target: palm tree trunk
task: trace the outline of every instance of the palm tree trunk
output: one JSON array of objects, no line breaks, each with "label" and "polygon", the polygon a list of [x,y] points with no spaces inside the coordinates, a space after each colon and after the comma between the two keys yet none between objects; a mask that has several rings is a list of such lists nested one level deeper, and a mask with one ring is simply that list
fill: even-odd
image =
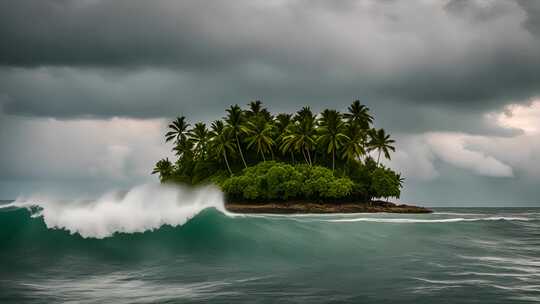
[{"label": "palm tree trunk", "polygon": [[380,158],[381,152],[381,150],[378,151],[377,166],[378,166]]},{"label": "palm tree trunk", "polygon": [[304,149],[306,149],[306,153],[308,157],[309,161],[309,165],[312,166],[312,162],[311,158],[310,153],[307,147]]},{"label": "palm tree trunk", "polygon": [[247,168],[247,165],[244,158],[240,144],[238,137],[238,136],[236,133],[235,135],[237,143],[237,144],[241,158],[243,162],[245,168]]},{"label": "palm tree trunk", "polygon": [[229,164],[228,159],[226,155],[226,153],[224,150],[223,154],[226,165],[229,172],[232,177],[233,174]]},{"label": "palm tree trunk", "polygon": [[263,162],[266,162],[265,155],[264,157],[264,152],[260,153],[262,154]]},{"label": "palm tree trunk", "polygon": [[303,155],[307,164],[309,165],[310,164],[307,157],[304,149],[301,149]]},{"label": "palm tree trunk", "polygon": [[294,154],[291,150],[291,155],[292,163],[295,164]]},{"label": "palm tree trunk", "polygon": [[333,149],[332,152],[332,172],[334,172],[335,168],[335,149]]}]

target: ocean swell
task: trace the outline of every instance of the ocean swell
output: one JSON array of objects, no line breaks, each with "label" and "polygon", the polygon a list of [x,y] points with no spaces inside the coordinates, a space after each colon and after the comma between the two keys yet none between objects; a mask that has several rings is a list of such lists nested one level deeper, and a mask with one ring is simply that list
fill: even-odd
[{"label": "ocean swell", "polygon": [[216,187],[208,186],[193,188],[156,184],[146,184],[135,187],[124,193],[113,192],[107,193],[95,200],[89,201],[74,201],[66,202],[53,197],[40,197],[20,198],[10,204],[2,206],[2,208],[25,208],[29,210],[33,217],[42,217],[47,228],[68,230],[71,234],[78,234],[85,238],[102,238],[109,237],[117,233],[131,233],[149,231],[157,229],[164,225],[177,226],[182,225],[206,208],[214,208],[221,212],[226,213],[222,194]]},{"label": "ocean swell", "polygon": [[230,215],[224,211],[221,194],[216,188],[172,188],[155,185],[142,185],[122,194],[109,193],[95,200],[63,202],[54,198],[35,197],[0,207],[0,302],[7,302],[14,297],[38,299],[43,302],[120,303],[147,302],[257,302],[263,296],[271,296],[274,302],[352,302],[367,298],[367,302],[384,302],[386,298],[376,299],[371,295],[386,295],[390,292],[404,303],[434,303],[443,299],[452,299],[453,303],[476,302],[478,298],[487,303],[520,303],[539,299],[540,273],[540,217],[537,209],[457,209],[440,209],[441,213],[423,214],[352,214],[296,215],[258,214]]}]

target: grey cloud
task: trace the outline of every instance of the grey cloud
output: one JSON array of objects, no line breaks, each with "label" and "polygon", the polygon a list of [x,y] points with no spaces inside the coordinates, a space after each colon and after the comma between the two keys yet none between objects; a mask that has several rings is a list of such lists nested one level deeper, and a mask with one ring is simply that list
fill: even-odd
[{"label": "grey cloud", "polygon": [[524,25],[529,31],[529,32],[537,37],[537,39],[540,39],[540,4],[538,1],[518,0],[518,2],[523,8],[527,15],[525,22],[524,20]]},{"label": "grey cloud", "polygon": [[84,181],[100,179],[115,181],[150,178],[150,172],[156,160],[169,154],[169,148],[165,145],[162,135],[166,124],[160,120],[113,119],[107,120],[75,120],[65,121],[43,118],[29,118],[25,119],[0,113],[0,140],[3,144],[1,149],[0,166],[0,181],[24,179],[49,180],[77,180]]},{"label": "grey cloud", "polygon": [[[3,1],[0,5],[0,35],[4,42],[0,46],[0,93],[9,96],[4,108],[8,113],[66,117],[90,115],[152,117],[170,115],[172,110],[183,112],[195,103],[203,109],[221,110],[224,105],[259,98],[279,109],[295,104],[327,105],[335,101],[339,107],[358,97],[381,108],[394,104],[480,112],[493,109],[515,100],[522,100],[540,94],[540,42],[530,38],[530,24],[538,14],[534,10],[510,1],[494,1],[486,8],[473,2],[347,1],[342,2],[306,1],[269,2],[265,1],[216,2],[194,1],[115,1],[85,0],[77,1]],[[153,78],[142,81],[134,80],[151,74]]]},{"label": "grey cloud", "polygon": [[483,22],[502,17],[511,12],[517,4],[512,1],[494,1],[472,0],[449,0],[444,7],[449,12],[457,16],[465,18],[469,21],[474,22]]},{"label": "grey cloud", "polygon": [[135,1],[40,1],[24,0],[12,2],[2,2],[2,17],[0,33],[5,42],[0,49],[0,63],[9,66],[32,66],[55,65],[96,66],[151,65],[162,64],[196,65],[201,63],[216,64],[210,52],[206,52],[205,37],[197,37],[191,34],[190,23],[185,19],[190,18],[180,3],[176,4],[170,3],[164,7],[157,2]]},{"label": "grey cloud", "polygon": [[[294,75],[286,74],[263,65],[236,70],[235,77],[219,73],[204,77],[172,70],[162,69],[158,70],[114,71],[102,69],[80,69],[52,67],[35,69],[12,68],[8,71],[0,71],[0,92],[5,92],[0,102],[6,112],[29,116],[37,115],[62,118],[123,116],[128,117],[170,117],[182,114],[194,120],[209,120],[221,117],[226,106],[236,103],[244,104],[253,99],[262,99],[273,112],[294,111],[304,104],[310,105],[317,111],[329,106],[344,111],[353,99],[359,98],[371,108],[376,118],[376,124],[390,130],[415,132],[436,131],[456,131],[486,134],[514,135],[516,131],[501,128],[481,118],[485,109],[464,104],[460,107],[447,105],[419,103],[385,96],[380,96],[364,87],[336,82],[330,79],[326,82],[315,79],[298,80]],[[500,100],[506,104],[509,100]]]},{"label": "grey cloud", "polygon": [[[398,148],[391,161],[386,161],[392,167],[402,172],[406,178],[403,196],[404,201],[422,202],[435,205],[444,205],[453,204],[471,206],[471,202],[481,205],[490,206],[502,205],[509,206],[538,205],[539,190],[535,185],[539,177],[539,163],[537,159],[540,149],[539,133],[511,137],[473,136],[467,134],[445,133],[429,133],[425,134],[396,134]],[[466,141],[459,144],[460,137]]]},{"label": "grey cloud", "polygon": [[[531,200],[538,196],[537,177],[526,171],[535,169],[537,147],[514,154],[514,146],[530,145],[531,141],[519,128],[509,129],[485,119],[484,113],[502,110],[508,103],[523,103],[540,94],[540,13],[537,1],[516,0],[424,1],[371,0],[323,1],[296,0],[284,1],[244,0],[237,1],[101,0],[0,0],[0,139],[3,144],[0,160],[0,193],[10,199],[14,193],[42,187],[104,188],[108,184],[128,184],[149,179],[147,172],[155,160],[168,154],[159,131],[130,133],[135,126],[128,123],[110,128],[110,117],[160,118],[184,114],[194,120],[207,121],[221,116],[225,107],[234,103],[244,104],[253,99],[262,99],[274,112],[295,110],[306,103],[317,110],[330,107],[344,110],[352,100],[359,98],[373,110],[377,125],[392,133],[457,132],[489,136],[489,143],[476,143],[467,149],[490,151],[490,155],[513,168],[514,178],[475,176],[468,170],[443,160],[429,147],[406,141],[395,157],[411,172],[404,198],[415,202]],[[61,160],[51,153],[59,153],[67,144],[76,147]],[[64,142],[52,137],[64,135]]]},{"label": "grey cloud", "polygon": [[402,201],[407,202],[413,202],[430,206],[461,206],[468,207],[479,206],[483,207],[494,206],[516,207],[525,206],[539,206],[538,197],[539,193],[536,181],[523,177],[518,177],[511,179],[503,179],[496,177],[487,177],[479,178],[471,174],[466,170],[459,168],[443,162],[439,162],[436,167],[441,177],[428,181],[420,181],[406,178],[404,191],[402,195]]}]

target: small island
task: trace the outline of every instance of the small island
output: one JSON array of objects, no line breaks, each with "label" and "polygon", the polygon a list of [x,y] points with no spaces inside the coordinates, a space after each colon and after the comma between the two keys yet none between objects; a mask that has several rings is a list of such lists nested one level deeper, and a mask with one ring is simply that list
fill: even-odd
[{"label": "small island", "polygon": [[184,116],[177,117],[169,126],[165,138],[166,142],[172,142],[177,159],[173,162],[166,158],[157,162],[152,174],[159,174],[161,183],[180,183],[193,185],[206,184],[215,184],[224,192],[226,199],[225,207],[231,212],[246,213],[347,213],[370,212],[415,213],[430,213],[430,209],[409,205],[399,205],[389,202],[388,198],[399,198],[405,180],[400,174],[380,163],[381,156],[388,159],[395,150],[394,142],[384,129],[375,129],[373,125],[374,119],[367,107],[356,100],[350,105],[345,113],[326,108],[319,114],[313,113],[310,107],[304,107],[295,113],[272,114],[260,101],[251,101],[246,110],[235,104],[228,108],[223,119],[213,121],[209,127],[203,122],[197,122],[191,127]]}]

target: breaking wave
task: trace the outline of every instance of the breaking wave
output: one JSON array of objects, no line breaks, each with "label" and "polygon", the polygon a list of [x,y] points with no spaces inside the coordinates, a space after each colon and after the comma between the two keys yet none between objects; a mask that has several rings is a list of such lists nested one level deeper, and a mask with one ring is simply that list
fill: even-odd
[{"label": "breaking wave", "polygon": [[[225,225],[235,231],[240,229],[247,233],[263,224],[273,228],[277,225],[283,230],[312,228],[318,225],[330,225],[352,223],[360,225],[369,225],[373,223],[404,224],[438,224],[452,226],[462,224],[478,225],[498,222],[513,223],[535,229],[540,218],[537,212],[527,210],[490,213],[485,210],[476,213],[471,210],[440,212],[429,214],[390,214],[386,213],[326,214],[234,214],[226,211],[222,192],[214,186],[191,187],[156,184],[143,184],[122,192],[109,192],[96,199],[90,200],[75,200],[67,201],[51,196],[33,196],[26,198],[20,198],[9,204],[0,206],[0,220],[5,222],[5,229],[0,232],[0,237],[11,239],[9,231],[24,231],[24,225],[40,225],[47,230],[60,230],[86,238],[102,239],[120,234],[142,233],[157,230],[164,226],[175,227],[182,226],[192,219],[199,218],[199,229],[213,229],[222,230]],[[321,231],[332,228],[320,226]],[[215,211],[203,212],[207,208]],[[209,221],[201,226],[203,220]]]},{"label": "breaking wave", "polygon": [[150,184],[135,187],[123,193],[111,192],[93,200],[62,201],[57,197],[39,197],[21,198],[10,204],[0,206],[0,303],[9,302],[12,296],[38,299],[43,302],[120,303],[147,302],[258,302],[262,295],[271,295],[276,302],[357,302],[359,298],[378,303],[371,295],[391,295],[405,303],[433,303],[445,298],[454,303],[467,303],[481,300],[487,303],[521,303],[540,299],[540,214],[537,209],[501,208],[441,208],[430,214],[330,214],[318,215],[246,214],[241,216],[225,212],[222,193],[214,187],[185,188]]},{"label": "breaking wave", "polygon": [[225,214],[223,195],[217,188],[209,186],[193,188],[155,184],[146,184],[135,187],[124,193],[114,192],[106,193],[96,200],[86,201],[62,201],[54,197],[39,197],[19,198],[13,203],[2,206],[1,208],[25,208],[29,210],[32,217],[42,217],[47,228],[68,230],[71,234],[79,234],[83,237],[102,238],[111,236],[116,233],[131,233],[149,231],[157,229],[164,225],[177,226],[182,225],[205,209],[214,208]]}]

